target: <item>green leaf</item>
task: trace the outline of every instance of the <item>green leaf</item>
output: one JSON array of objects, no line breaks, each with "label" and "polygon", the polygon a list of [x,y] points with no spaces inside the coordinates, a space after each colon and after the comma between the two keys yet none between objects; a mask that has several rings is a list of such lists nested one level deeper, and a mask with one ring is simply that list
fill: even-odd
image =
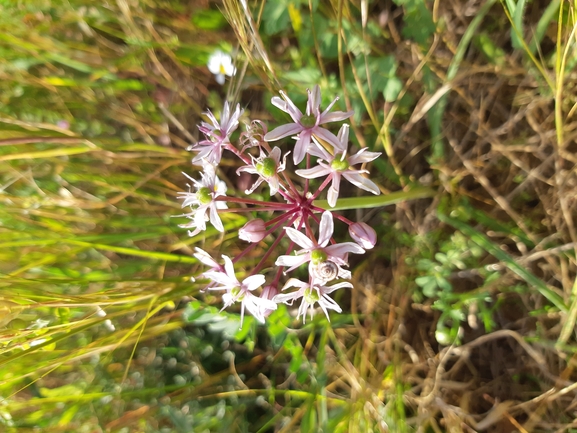
[{"label": "green leaf", "polygon": [[393,0],[396,4],[405,7],[405,13],[403,17],[404,25],[401,33],[408,38],[412,39],[422,45],[426,44],[430,36],[432,36],[435,31],[435,25],[432,18],[432,14],[427,7],[425,0]]},{"label": "green leaf", "polygon": [[192,16],[191,21],[194,25],[200,29],[205,30],[218,30],[224,28],[227,24],[227,20],[219,10],[204,9],[206,10],[199,10]]},{"label": "green leaf", "polygon": [[481,34],[474,38],[474,43],[487,58],[490,62],[498,66],[503,66],[506,61],[506,55],[504,51],[499,47],[495,45],[491,38],[485,33],[481,33]]},{"label": "green leaf", "polygon": [[263,11],[262,22],[264,23],[263,28],[266,35],[273,35],[281,32],[287,30],[290,24],[290,18],[288,10],[288,2],[285,0],[274,0],[270,1],[267,1]]},{"label": "green leaf", "polygon": [[395,77],[390,77],[387,81],[385,86],[383,90],[383,94],[385,101],[390,102],[396,101],[399,94],[403,87],[403,82],[399,78]]}]

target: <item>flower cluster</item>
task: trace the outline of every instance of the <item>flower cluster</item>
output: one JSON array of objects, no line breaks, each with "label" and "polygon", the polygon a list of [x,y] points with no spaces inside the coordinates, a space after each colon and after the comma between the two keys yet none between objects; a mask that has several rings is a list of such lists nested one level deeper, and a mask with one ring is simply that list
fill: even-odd
[{"label": "flower cluster", "polygon": [[[312,315],[317,304],[329,319],[328,309],[341,312],[340,306],[328,295],[339,288],[352,288],[351,273],[347,270],[349,254],[362,254],[376,244],[376,233],[368,224],[351,221],[337,213],[320,207],[314,203],[325,190],[329,209],[335,207],[339,197],[341,180],[374,194],[381,194],[378,186],[365,176],[368,172],[363,166],[379,157],[381,153],[371,152],[364,148],[354,154],[349,153],[349,125],[343,124],[336,136],[325,124],[346,120],[353,112],[331,111],[338,97],[322,112],[320,88],[316,86],[309,93],[305,112],[300,111],[286,94],[272,98],[272,104],[290,115],[292,122],[269,131],[265,123],[258,120],[249,123],[235,146],[231,141],[231,135],[238,127],[243,111],[238,104],[235,109],[226,102],[219,121],[211,112],[205,113],[211,123],[202,122],[199,128],[206,138],[190,148],[196,152],[191,163],[202,167],[199,181],[190,177],[189,191],[179,194],[183,207],[191,210],[184,215],[191,221],[180,226],[188,229],[191,237],[207,230],[207,221],[218,231],[224,232],[225,228],[219,214],[225,212],[259,212],[270,219],[253,218],[238,231],[238,237],[249,244],[236,257],[222,256],[222,263],[197,247],[194,256],[209,269],[200,276],[210,281],[207,290],[223,291],[224,308],[241,303],[241,322],[246,310],[261,322],[281,303],[291,304],[299,300],[298,317]],[[253,175],[253,184],[244,192],[249,197],[264,184],[268,187],[271,199],[267,201],[246,197],[228,197],[226,184],[216,176],[225,150],[241,160],[237,174],[246,173]],[[235,264],[259,245],[266,245],[265,251],[259,262],[241,282],[236,275]],[[347,225],[352,242],[337,243],[333,237],[335,221]],[[268,144],[289,137],[296,141],[292,149],[284,152],[279,147]],[[291,277],[283,284],[286,275],[294,273],[304,265],[308,269],[308,278],[304,281]],[[287,156],[292,153],[292,171],[287,167]],[[311,179],[323,179],[312,189]]]}]

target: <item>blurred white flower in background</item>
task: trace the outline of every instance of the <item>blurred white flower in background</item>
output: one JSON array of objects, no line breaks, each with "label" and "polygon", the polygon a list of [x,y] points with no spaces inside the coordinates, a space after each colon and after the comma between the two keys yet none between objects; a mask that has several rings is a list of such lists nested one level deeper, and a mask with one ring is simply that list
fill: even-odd
[{"label": "blurred white flower in background", "polygon": [[214,74],[217,82],[221,85],[223,85],[225,81],[225,75],[232,77],[236,73],[236,69],[233,64],[232,59],[230,55],[219,50],[217,50],[211,54],[208,60],[207,66],[210,72]]}]

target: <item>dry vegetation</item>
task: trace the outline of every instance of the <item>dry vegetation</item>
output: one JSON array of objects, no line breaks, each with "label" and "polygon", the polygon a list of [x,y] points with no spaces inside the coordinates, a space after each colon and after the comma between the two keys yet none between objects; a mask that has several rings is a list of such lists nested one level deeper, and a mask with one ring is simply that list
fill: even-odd
[{"label": "dry vegetation", "polygon": [[[5,230],[11,242],[30,240],[29,245],[6,244],[3,288],[25,287],[19,296],[7,296],[3,326],[19,316],[44,317],[63,307],[83,312],[62,326],[69,326],[71,345],[40,359],[35,351],[15,351],[39,336],[4,330],[1,369],[23,360],[21,378],[51,389],[98,373],[113,383],[131,383],[128,391],[145,389],[140,396],[117,394],[100,421],[77,421],[101,431],[155,431],[178,418],[158,408],[172,405],[184,414],[226,401],[231,431],[242,431],[235,405],[240,401],[261,431],[313,431],[328,418],[339,419],[334,431],[505,432],[577,432],[575,321],[577,317],[577,230],[575,226],[577,105],[575,3],[563,0],[563,14],[555,12],[535,50],[530,42],[550,4],[546,1],[527,2],[520,30],[505,1],[410,1],[403,7],[389,1],[368,2],[368,21],[381,30],[378,38],[362,25],[364,1],[325,1],[314,12],[334,22],[341,49],[333,60],[314,55],[325,84],[333,77],[348,107],[361,94],[365,114],[351,125],[360,145],[384,151],[387,162],[372,169],[384,192],[407,191],[417,183],[432,188],[435,196],[356,214],[378,228],[383,244],[353,270],[355,290],[339,301],[350,314],[328,326],[317,322],[302,329],[290,322],[291,334],[302,347],[302,368],[310,372],[304,381],[288,369],[297,352],[264,344],[272,339],[256,330],[251,345],[211,336],[202,325],[184,323],[180,309],[194,296],[219,306],[187,282],[197,265],[190,257],[192,243],[166,216],[179,213],[175,195],[185,184],[180,173],[190,160],[185,148],[197,138],[196,124],[204,106],[223,96],[203,65],[184,63],[170,44],[174,34],[183,45],[205,46],[227,39],[239,44],[239,71],[227,92],[247,107],[253,118],[271,118],[263,99],[283,85],[283,75],[294,67],[295,34],[259,36],[262,7],[249,18],[236,0],[225,0],[221,7],[232,27],[214,35],[181,24],[197,9],[150,9],[137,2],[118,2],[116,31],[149,44],[135,55],[103,25],[88,38],[99,54],[82,58],[88,65],[131,63],[117,75],[147,84],[143,92],[117,92],[112,100],[93,93],[98,120],[112,128],[109,134],[91,137],[54,128],[62,146],[43,163],[32,147],[0,160],[15,178],[4,177],[6,204],[23,231]],[[398,64],[395,74],[404,85],[395,102],[367,96],[356,70],[344,77],[354,62],[346,37],[356,33],[370,48],[370,56],[392,55]],[[57,396],[44,403],[30,385],[2,375],[9,412],[31,424],[37,412],[63,417]],[[435,302],[444,295],[426,296],[415,281],[429,272],[417,264],[422,258],[435,262],[438,252],[466,264],[445,267],[452,292],[443,306],[456,312],[452,317]],[[405,36],[408,7],[425,3],[435,24],[434,34],[423,43]],[[167,385],[171,359],[178,359],[178,371],[197,371],[187,386],[168,386],[154,395],[156,382]],[[82,330],[106,320],[94,314],[101,305],[118,329],[108,334],[99,329],[88,342],[74,340]],[[30,129],[46,131],[42,122],[25,122],[26,138],[20,143],[8,137],[0,145],[31,145]],[[117,350],[101,358],[101,372],[72,374],[96,355]],[[209,341],[216,351],[213,358],[203,358],[190,341]],[[237,248],[233,240],[209,237],[205,249]],[[42,177],[65,173],[53,193],[45,194]],[[53,159],[72,155],[69,146],[86,146],[87,159]],[[440,319],[456,329],[448,342],[438,335]],[[30,227],[57,233],[44,246]],[[41,192],[20,197],[16,187],[33,187],[40,180]],[[87,267],[102,272],[95,281],[79,276]],[[61,327],[52,326],[44,337],[61,338]],[[360,23],[349,34],[341,30],[344,21]],[[173,357],[158,354],[172,346],[181,351]],[[300,8],[303,21],[313,14],[306,3]],[[81,96],[62,95],[77,104],[87,103]],[[59,71],[40,69],[34,72],[41,78]],[[71,273],[50,280],[59,268]],[[156,403],[135,401],[150,394]],[[78,116],[69,106],[59,114]],[[232,166],[228,184],[238,182]],[[138,386],[135,372],[148,377]],[[28,202],[45,200],[41,210]],[[142,101],[156,108],[142,111]],[[21,122],[16,115],[1,122]],[[52,221],[68,221],[63,229]],[[237,228],[243,220],[229,220]]]}]

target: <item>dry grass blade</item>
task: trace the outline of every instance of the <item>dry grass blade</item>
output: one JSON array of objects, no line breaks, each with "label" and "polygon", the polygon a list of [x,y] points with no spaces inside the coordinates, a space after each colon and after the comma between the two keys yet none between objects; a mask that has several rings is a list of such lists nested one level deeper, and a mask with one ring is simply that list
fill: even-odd
[{"label": "dry grass blade", "polygon": [[[237,37],[237,40],[254,72],[260,77],[262,83],[273,93],[277,93],[281,86],[276,77],[275,70],[270,60],[266,49],[258,32],[258,23],[254,20],[248,4],[248,0],[224,0],[224,11],[225,15]],[[263,1],[261,8],[265,5]]]}]

